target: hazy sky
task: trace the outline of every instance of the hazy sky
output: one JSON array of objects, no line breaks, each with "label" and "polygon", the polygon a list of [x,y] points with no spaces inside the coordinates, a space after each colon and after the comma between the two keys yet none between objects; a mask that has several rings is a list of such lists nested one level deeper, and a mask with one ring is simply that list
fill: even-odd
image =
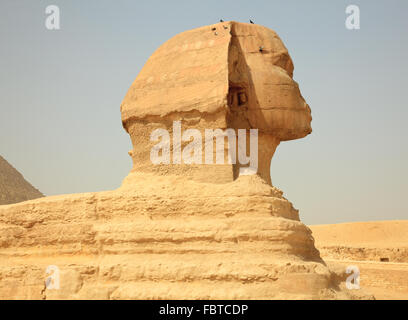
[{"label": "hazy sky", "polygon": [[[299,209],[302,220],[308,224],[408,218],[408,155],[407,130],[408,110],[406,92],[408,85],[408,1],[305,0],[231,1],[214,0],[196,1],[132,1],[72,0],[68,1],[0,0],[0,154],[22,173],[28,181],[47,195],[116,189],[131,168],[131,160],[127,153],[131,148],[130,139],[121,126],[120,103],[132,82],[148,58],[164,41],[185,30],[215,23],[220,19],[246,22],[250,19],[276,31],[287,46],[295,65],[294,79],[299,82],[302,93],[312,110],[314,132],[304,139],[282,143],[277,150],[271,168],[273,184],[284,191],[287,198]],[[51,32],[45,28],[45,7],[52,4],[60,6],[61,30]],[[345,29],[346,6],[357,3],[361,12],[361,29],[352,31]]]}]

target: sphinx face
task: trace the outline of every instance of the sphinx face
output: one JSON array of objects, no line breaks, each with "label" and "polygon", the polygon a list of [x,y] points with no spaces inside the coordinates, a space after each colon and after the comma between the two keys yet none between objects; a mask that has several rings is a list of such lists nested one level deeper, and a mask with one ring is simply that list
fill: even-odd
[{"label": "sphinx face", "polygon": [[[255,29],[250,25],[234,29],[236,38],[239,42],[238,46],[245,59],[248,76],[246,80],[248,91],[247,117],[252,128],[257,128],[261,132],[273,135],[282,141],[301,138],[311,133],[311,110],[302,96],[297,83],[292,79],[293,71],[293,64],[286,48],[275,32],[266,28]],[[255,36],[242,36],[251,33]]]}]

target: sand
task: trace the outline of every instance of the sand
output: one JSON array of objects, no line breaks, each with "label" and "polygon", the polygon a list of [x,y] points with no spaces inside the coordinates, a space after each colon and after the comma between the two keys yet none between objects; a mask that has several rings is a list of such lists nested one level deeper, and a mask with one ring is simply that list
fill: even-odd
[{"label": "sand", "polygon": [[349,265],[355,265],[359,267],[360,271],[360,282],[361,288],[373,294],[376,299],[408,299],[408,220],[399,220],[397,221],[382,221],[347,223],[309,226],[312,230],[316,246],[329,267],[337,264],[341,264],[345,267]]}]

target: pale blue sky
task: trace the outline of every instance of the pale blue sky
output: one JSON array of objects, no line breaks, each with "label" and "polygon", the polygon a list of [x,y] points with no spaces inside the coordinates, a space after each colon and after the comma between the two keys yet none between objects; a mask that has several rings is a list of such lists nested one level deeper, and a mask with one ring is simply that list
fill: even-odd
[{"label": "pale blue sky", "polygon": [[[299,209],[302,220],[309,224],[408,218],[408,174],[407,111],[406,94],[408,70],[408,13],[408,0],[377,1],[305,0],[231,1],[129,1],[75,0],[65,1],[1,0],[0,5],[0,153],[34,185],[47,195],[116,189],[132,166],[127,152],[131,147],[130,140],[122,128],[119,108],[124,95],[149,56],[166,40],[182,31],[218,22],[219,18],[245,22],[251,19],[278,32],[290,52],[295,65],[294,79],[299,82],[302,93],[312,110],[314,132],[305,139],[281,143],[272,164],[272,183],[283,190],[287,198]],[[361,11],[361,29],[353,32],[345,28],[345,9],[348,4],[358,4]],[[61,31],[50,31],[45,28],[45,7],[51,4],[58,5],[61,11]]]}]

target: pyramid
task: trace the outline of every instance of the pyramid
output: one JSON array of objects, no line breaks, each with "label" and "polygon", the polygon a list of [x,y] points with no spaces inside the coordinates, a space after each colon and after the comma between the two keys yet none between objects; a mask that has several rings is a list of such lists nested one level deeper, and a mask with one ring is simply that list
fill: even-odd
[{"label": "pyramid", "polygon": [[0,155],[0,205],[11,204],[34,199],[39,198],[44,196],[41,192],[32,186],[29,182],[25,180],[22,174],[20,173]]}]

